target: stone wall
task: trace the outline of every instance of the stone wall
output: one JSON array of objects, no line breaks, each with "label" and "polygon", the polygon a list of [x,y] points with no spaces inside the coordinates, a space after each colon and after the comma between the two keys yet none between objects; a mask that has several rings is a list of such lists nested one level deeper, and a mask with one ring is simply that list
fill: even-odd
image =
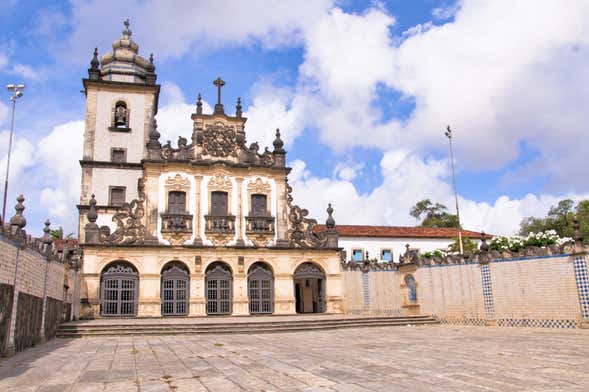
[{"label": "stone wall", "polygon": [[[374,265],[354,266],[344,262],[343,279],[345,283],[344,307],[345,313],[354,314],[387,315],[430,314],[437,316],[443,323],[457,324],[571,328],[589,325],[589,279],[587,271],[587,252],[578,253],[499,259],[481,262],[468,261],[452,264],[449,260],[428,264]],[[417,301],[410,300],[404,278],[411,275],[416,279]]]},{"label": "stone wall", "polygon": [[[63,248],[58,251],[55,247],[43,248],[42,242],[29,237],[23,232],[19,235],[13,235],[8,231],[6,236],[0,234],[0,356],[10,355],[54,336],[58,325],[62,320],[64,312],[64,284],[71,271],[66,268]],[[71,302],[71,293],[65,300]]]}]

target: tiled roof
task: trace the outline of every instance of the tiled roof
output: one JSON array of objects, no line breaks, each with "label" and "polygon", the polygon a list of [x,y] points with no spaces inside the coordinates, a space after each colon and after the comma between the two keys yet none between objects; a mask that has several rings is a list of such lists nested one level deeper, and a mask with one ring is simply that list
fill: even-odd
[{"label": "tiled roof", "polygon": [[[340,237],[359,237],[414,238],[452,238],[457,237],[457,230],[454,228],[441,228],[419,227],[385,226],[351,225],[337,225],[336,229]],[[481,235],[478,231],[462,230],[462,237],[479,239]],[[326,230],[325,225],[317,225],[314,230],[316,232],[322,232]],[[486,234],[487,238],[492,238],[492,235]]]}]

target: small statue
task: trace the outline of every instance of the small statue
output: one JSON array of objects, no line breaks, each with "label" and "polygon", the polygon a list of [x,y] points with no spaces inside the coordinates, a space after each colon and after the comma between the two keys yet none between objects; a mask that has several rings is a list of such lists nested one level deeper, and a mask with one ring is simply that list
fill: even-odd
[{"label": "small statue", "polygon": [[181,149],[186,149],[187,147],[187,139],[181,136],[180,136],[178,140],[178,148]]},{"label": "small statue", "polygon": [[255,142],[251,144],[249,148],[250,152],[252,152],[257,153],[259,149],[259,144],[256,142]]},{"label": "small statue", "polygon": [[115,127],[120,128],[126,128],[127,126],[127,110],[125,106],[123,105],[117,105],[115,113]]}]

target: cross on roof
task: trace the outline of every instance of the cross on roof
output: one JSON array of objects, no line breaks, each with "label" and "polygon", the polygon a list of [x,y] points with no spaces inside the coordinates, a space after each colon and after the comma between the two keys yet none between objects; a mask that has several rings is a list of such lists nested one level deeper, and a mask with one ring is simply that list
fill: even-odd
[{"label": "cross on roof", "polygon": [[217,104],[221,104],[221,89],[225,84],[225,82],[219,77],[212,83],[216,86],[218,90],[218,97]]}]

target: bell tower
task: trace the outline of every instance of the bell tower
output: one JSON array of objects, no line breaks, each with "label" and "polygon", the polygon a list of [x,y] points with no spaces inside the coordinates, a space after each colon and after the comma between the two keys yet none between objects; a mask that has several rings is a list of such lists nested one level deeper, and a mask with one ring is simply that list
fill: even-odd
[{"label": "bell tower", "polygon": [[80,205],[87,206],[92,194],[95,194],[97,208],[107,213],[123,203],[138,198],[137,184],[142,175],[141,161],[147,156],[146,146],[154,117],[157,113],[160,85],[156,84],[156,77],[153,54],[147,59],[139,55],[139,46],[132,38],[129,21],[125,19],[121,37],[113,42],[112,51],[103,55],[99,61],[98,48],[94,50],[87,78],[83,79],[84,93],[86,97],[86,110],[82,167],[82,177]]}]

